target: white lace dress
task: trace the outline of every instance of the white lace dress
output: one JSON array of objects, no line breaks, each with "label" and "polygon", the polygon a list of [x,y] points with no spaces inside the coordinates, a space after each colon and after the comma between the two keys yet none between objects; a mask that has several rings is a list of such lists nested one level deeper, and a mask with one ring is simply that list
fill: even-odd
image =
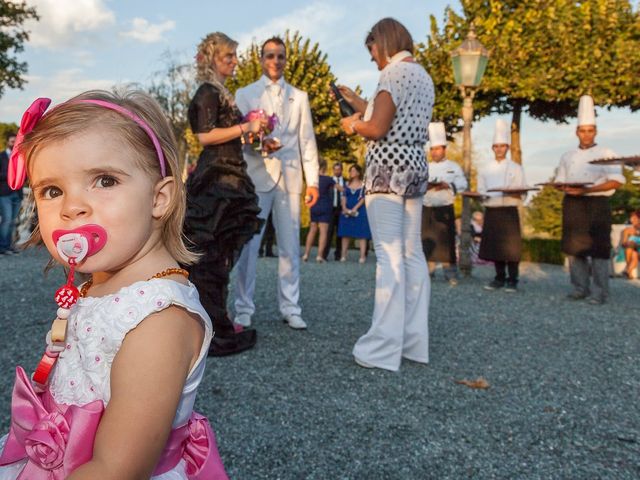
[{"label": "white lace dress", "polygon": [[[127,333],[152,313],[158,312],[172,305],[176,305],[200,316],[205,330],[205,337],[198,360],[188,376],[173,423],[173,429],[185,425],[192,413],[196,392],[204,373],[208,348],[212,335],[212,324],[207,314],[200,303],[196,288],[191,283],[184,285],[168,279],[153,279],[135,283],[113,294],[102,297],[81,298],[71,310],[68,326],[66,349],[60,354],[50,381],[51,394],[58,404],[84,405],[98,399],[102,400],[106,406],[110,398],[110,377],[111,365]],[[157,480],[187,480],[184,459],[175,468],[161,475],[152,477]],[[0,468],[0,480],[15,479],[27,461],[22,461]],[[6,435],[0,439],[0,451],[5,446]]]}]

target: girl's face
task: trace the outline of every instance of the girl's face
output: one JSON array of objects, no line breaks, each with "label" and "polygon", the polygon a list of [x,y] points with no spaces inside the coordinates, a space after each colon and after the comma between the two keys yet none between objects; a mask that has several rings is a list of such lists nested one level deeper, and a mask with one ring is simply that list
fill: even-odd
[{"label": "girl's face", "polygon": [[79,271],[87,273],[117,271],[141,258],[152,249],[160,237],[160,218],[168,208],[164,199],[158,192],[163,180],[156,185],[147,173],[137,163],[132,150],[128,145],[111,140],[107,134],[91,131],[45,146],[36,156],[30,164],[30,180],[35,196],[41,234],[46,247],[54,258],[62,263],[51,235],[57,229],[69,230],[88,224],[96,224],[107,230],[107,245],[94,255],[86,258],[78,267]]},{"label": "girl's face", "polygon": [[358,171],[358,170],[353,167],[349,169],[349,175],[351,180],[359,179],[360,178],[360,174]]},{"label": "girl's face", "polygon": [[219,75],[225,79],[233,75],[235,69],[238,63],[237,55],[235,50],[230,50],[228,51],[214,56],[214,67],[216,71]]}]

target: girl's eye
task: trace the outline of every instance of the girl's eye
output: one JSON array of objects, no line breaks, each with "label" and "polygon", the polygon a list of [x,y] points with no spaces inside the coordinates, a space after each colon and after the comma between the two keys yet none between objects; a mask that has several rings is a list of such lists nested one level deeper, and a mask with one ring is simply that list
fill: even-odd
[{"label": "girl's eye", "polygon": [[62,195],[62,192],[60,188],[53,186],[48,186],[50,187],[45,187],[40,190],[40,195],[39,193],[40,198],[47,199],[52,199]]},{"label": "girl's eye", "polygon": [[98,178],[96,182],[96,187],[101,188],[107,188],[115,186],[118,182],[117,181],[114,177],[107,175],[103,175],[99,177]]}]

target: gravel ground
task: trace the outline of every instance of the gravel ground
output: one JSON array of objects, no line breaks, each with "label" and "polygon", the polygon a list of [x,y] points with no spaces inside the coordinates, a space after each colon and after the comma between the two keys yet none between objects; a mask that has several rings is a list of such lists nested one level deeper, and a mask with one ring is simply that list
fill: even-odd
[{"label": "gravel ground", "polygon": [[[398,373],[359,368],[349,354],[356,339],[367,330],[372,312],[375,264],[372,257],[365,265],[358,265],[353,251],[351,263],[307,264],[302,265],[302,305],[308,331],[293,331],[281,323],[275,300],[277,259],[261,259],[259,263],[254,323],[259,333],[258,347],[242,355],[210,360],[204,382],[200,387],[197,408],[211,419],[217,433],[221,453],[231,479],[313,479],[608,478],[640,478],[640,384],[639,283],[616,279],[611,281],[612,300],[603,307],[565,300],[569,279],[561,267],[524,264],[520,293],[484,292],[481,286],[491,278],[491,267],[475,268],[473,277],[452,289],[440,276],[433,282],[430,313],[431,361],[429,367],[406,361]],[[0,350],[0,427],[6,431],[14,366],[18,363],[33,369],[42,351],[44,335],[56,309],[50,297],[63,278],[58,270],[43,278],[44,253],[36,251],[0,258],[1,316],[4,349]],[[476,390],[454,383],[460,379],[475,379],[482,376],[491,384],[488,390]]]}]

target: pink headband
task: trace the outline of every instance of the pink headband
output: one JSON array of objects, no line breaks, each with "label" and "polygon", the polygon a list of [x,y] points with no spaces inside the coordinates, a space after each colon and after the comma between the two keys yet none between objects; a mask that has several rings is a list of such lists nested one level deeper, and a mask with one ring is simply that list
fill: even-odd
[{"label": "pink headband", "polygon": [[[24,140],[24,136],[32,131],[44,114],[51,102],[49,98],[37,98],[25,112],[22,118],[20,126],[9,161],[7,177],[7,182],[12,190],[17,190],[22,187],[26,178],[26,168],[24,156],[19,147]],[[140,126],[150,138],[156,150],[159,161],[161,176],[166,177],[166,168],[164,156],[159,140],[153,131],[145,121],[137,115],[129,110],[119,105],[106,101],[94,99],[77,100],[78,103],[89,103],[93,104],[116,111],[132,120]]]}]

